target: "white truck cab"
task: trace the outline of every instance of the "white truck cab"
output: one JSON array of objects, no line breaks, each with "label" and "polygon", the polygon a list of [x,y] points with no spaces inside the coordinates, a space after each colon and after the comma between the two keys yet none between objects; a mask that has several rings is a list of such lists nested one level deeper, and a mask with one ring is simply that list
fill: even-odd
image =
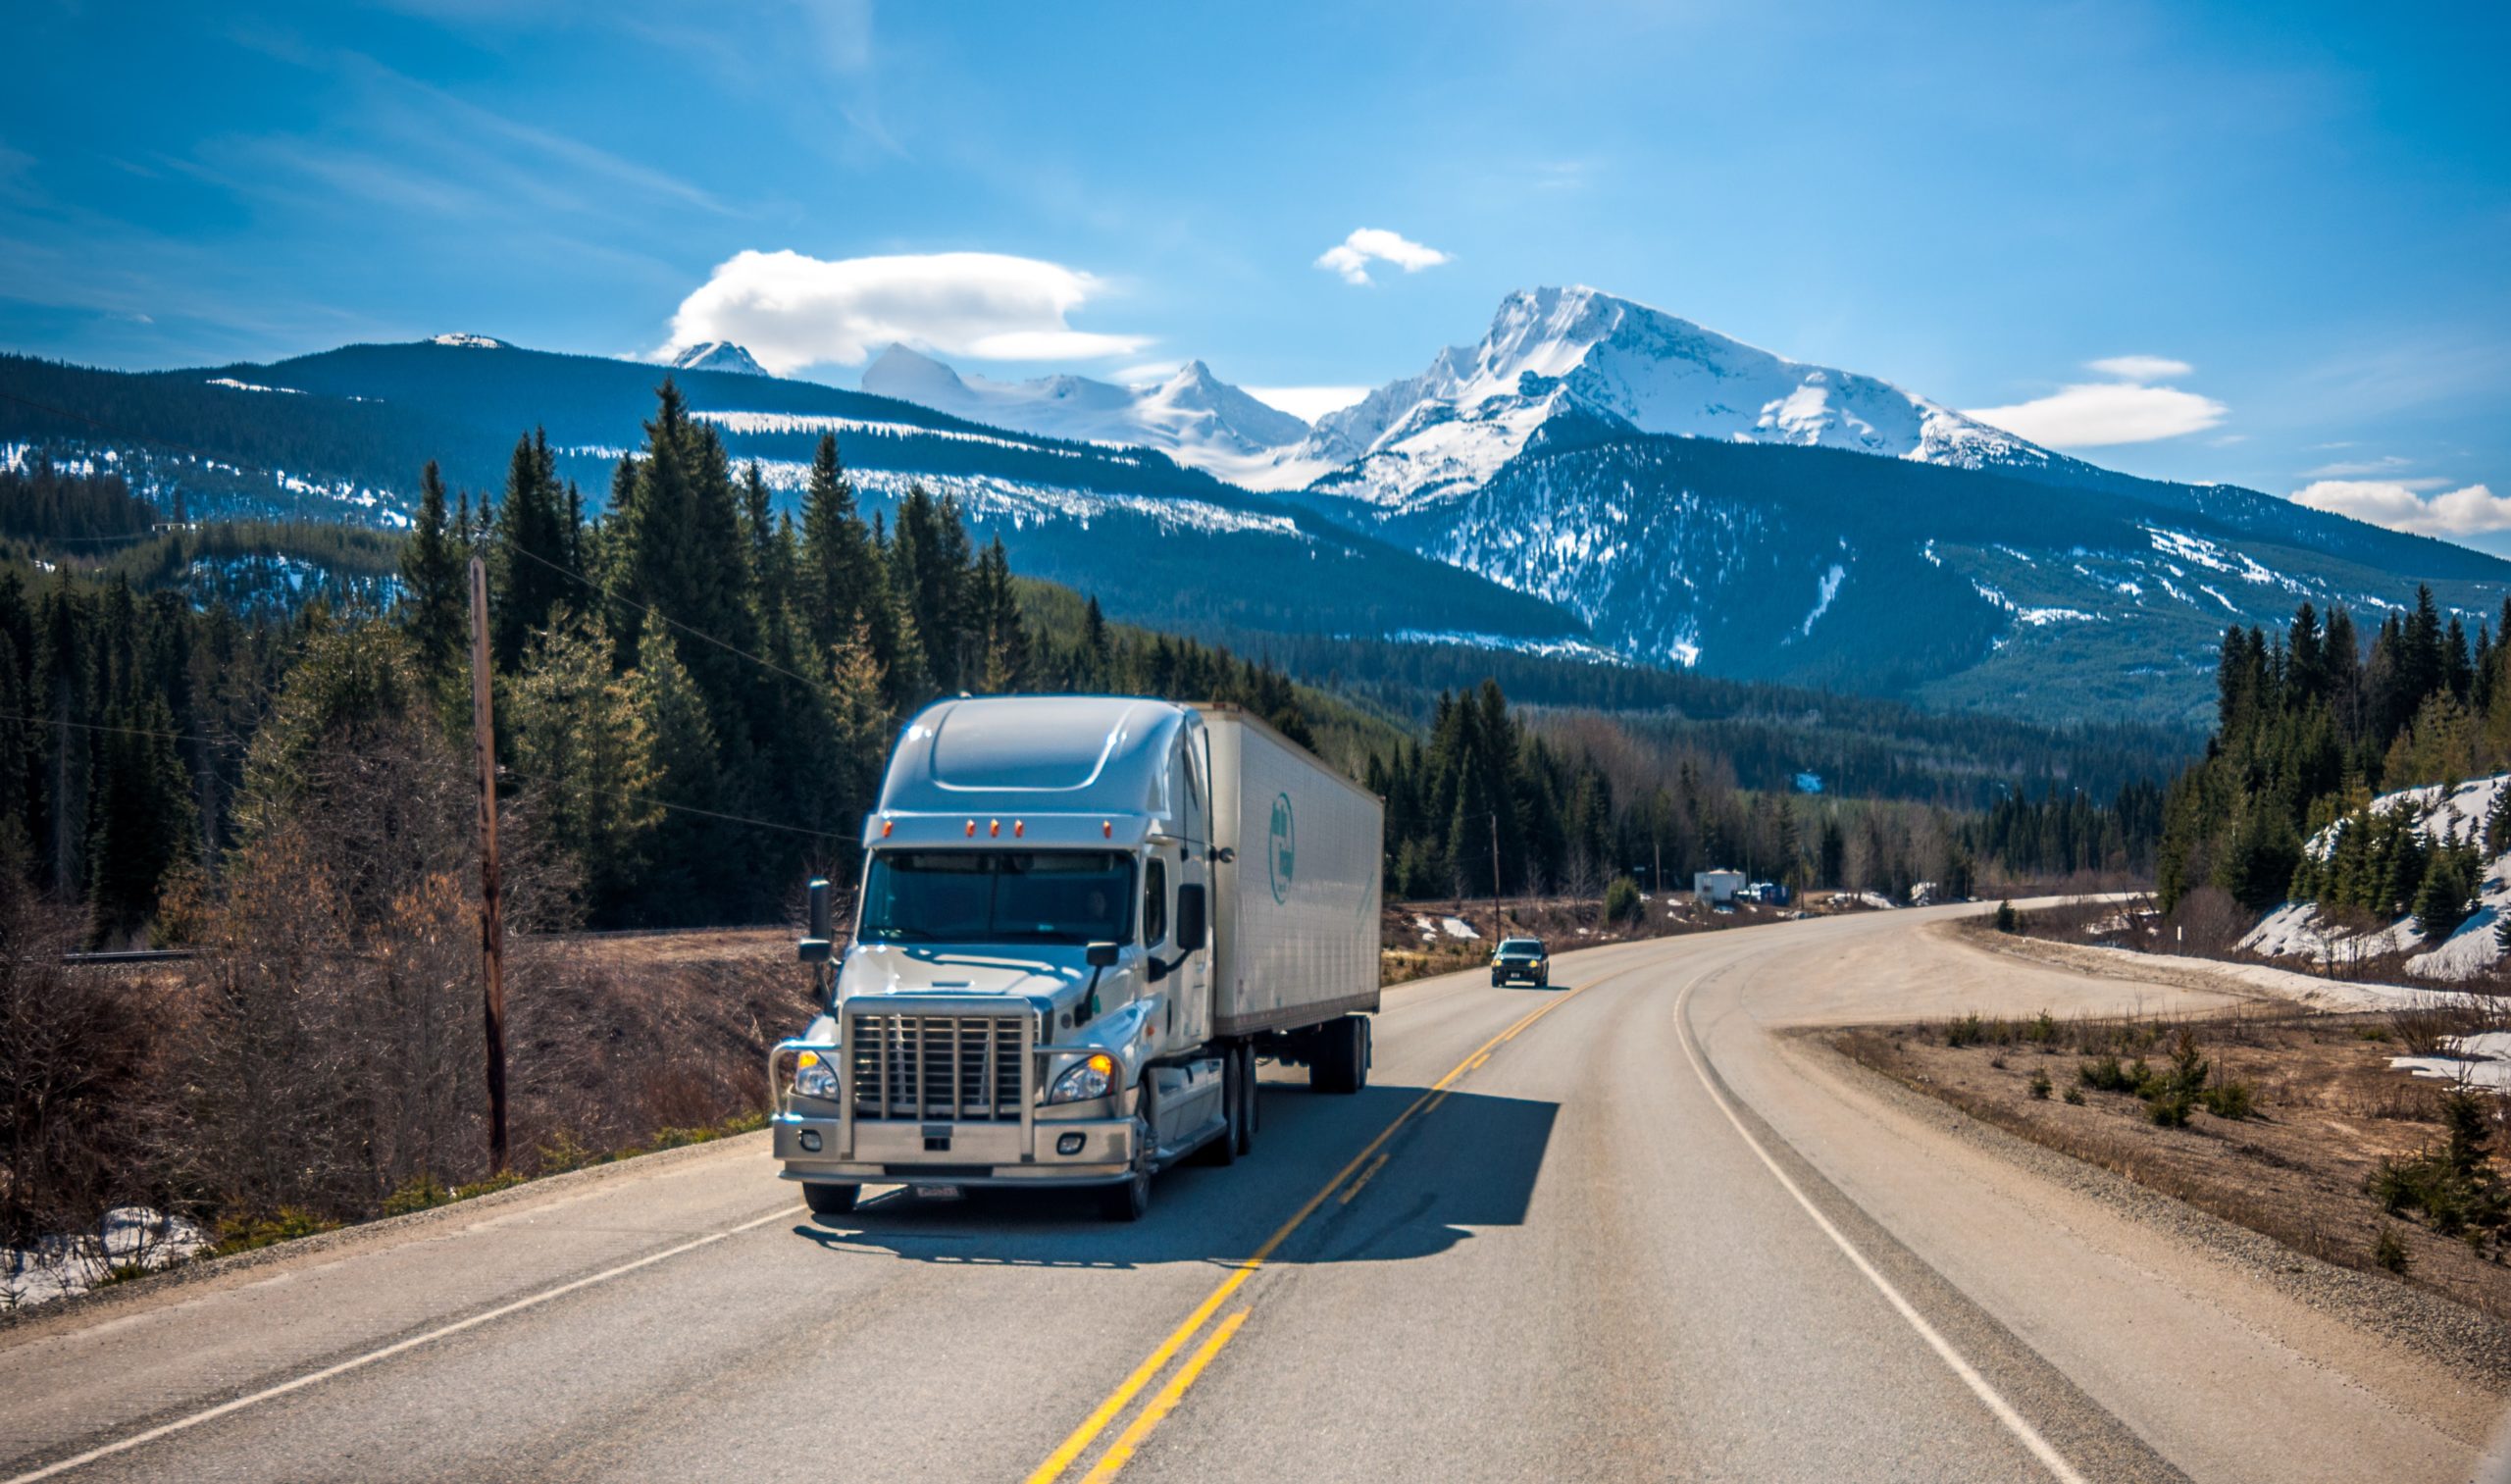
[{"label": "white truck cab", "polygon": [[[835,965],[821,1016],[771,1053],[774,1153],[820,1214],[850,1210],[862,1184],[1104,1186],[1110,1215],[1139,1218],[1157,1170],[1195,1153],[1224,1163],[1253,1147],[1256,1055],[1307,1063],[1320,1086],[1357,1091],[1367,1064],[1367,1012],[1377,1008],[1379,802],[1260,723],[1234,710],[1115,696],[1001,696],[940,701],[912,718],[897,744],[863,840],[867,850],[851,942]],[[825,932],[814,932],[803,956],[827,957]]]}]

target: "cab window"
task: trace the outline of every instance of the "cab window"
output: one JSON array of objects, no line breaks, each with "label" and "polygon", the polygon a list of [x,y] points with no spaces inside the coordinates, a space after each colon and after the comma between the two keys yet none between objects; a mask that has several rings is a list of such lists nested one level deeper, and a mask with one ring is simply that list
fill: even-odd
[{"label": "cab window", "polygon": [[1143,940],[1146,947],[1157,947],[1165,942],[1168,924],[1166,868],[1164,861],[1154,859],[1147,863],[1144,878],[1144,898],[1142,918],[1144,929]]}]

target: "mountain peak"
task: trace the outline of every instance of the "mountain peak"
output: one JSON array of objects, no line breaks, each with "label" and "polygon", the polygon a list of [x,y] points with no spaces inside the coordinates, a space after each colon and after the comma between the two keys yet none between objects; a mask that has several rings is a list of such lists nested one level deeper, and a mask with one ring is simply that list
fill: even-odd
[{"label": "mountain peak", "polygon": [[1960,466],[2046,464],[2047,452],[1875,378],[1791,360],[1649,306],[1585,285],[1525,287],[1504,296],[1481,341],[1445,350],[1420,375],[1380,387],[1360,402],[1320,419],[1301,457],[1343,468],[1329,479],[1341,494],[1406,508],[1474,487],[1513,457],[1557,415],[1576,416],[1636,433],[1822,447]]},{"label": "mountain peak", "polygon": [[674,369],[718,372],[765,377],[770,375],[744,347],[733,342],[717,340],[690,345],[673,354],[666,363]]},{"label": "mountain peak", "polygon": [[465,333],[446,333],[431,336],[426,343],[451,347],[493,349],[510,349],[514,347],[509,343],[490,336]]}]

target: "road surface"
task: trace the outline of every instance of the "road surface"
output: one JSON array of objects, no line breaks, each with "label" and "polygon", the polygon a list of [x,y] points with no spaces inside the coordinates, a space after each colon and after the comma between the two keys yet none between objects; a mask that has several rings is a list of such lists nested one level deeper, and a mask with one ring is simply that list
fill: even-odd
[{"label": "road surface", "polygon": [[1256,1155],[1232,1168],[1171,1172],[1140,1226],[1101,1223],[1084,1197],[877,1198],[848,1218],[810,1219],[752,1137],[571,1176],[181,1284],[156,1284],[0,1332],[0,1476],[92,1479],[2468,1479],[2503,1401],[2398,1344],[2330,1317],[2267,1276],[1956,1127],[1960,1122],[1775,1028],[1925,1013],[2204,1007],[2203,994],[2075,977],[1980,953],[1930,928],[1944,913],[1896,911],[1564,953],[1550,992],[1450,976],[1389,991],[1367,1092],[1325,1098],[1269,1068]]}]

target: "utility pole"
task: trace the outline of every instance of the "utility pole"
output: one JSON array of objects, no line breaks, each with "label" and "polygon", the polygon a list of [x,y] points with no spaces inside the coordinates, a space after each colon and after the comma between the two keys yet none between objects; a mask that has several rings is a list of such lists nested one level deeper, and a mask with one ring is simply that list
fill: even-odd
[{"label": "utility pole", "polygon": [[1498,812],[1496,806],[1491,813],[1492,857],[1494,901],[1494,936],[1495,951],[1498,944],[1504,940],[1505,934],[1502,922],[1499,837],[1497,828]]},{"label": "utility pole", "polygon": [[490,1120],[489,1138],[492,1174],[503,1174],[508,1164],[506,1067],[502,972],[502,931],[486,570],[482,560],[476,553],[470,561],[474,731],[479,773],[479,808],[481,886],[481,936],[484,960],[484,1009]]}]

